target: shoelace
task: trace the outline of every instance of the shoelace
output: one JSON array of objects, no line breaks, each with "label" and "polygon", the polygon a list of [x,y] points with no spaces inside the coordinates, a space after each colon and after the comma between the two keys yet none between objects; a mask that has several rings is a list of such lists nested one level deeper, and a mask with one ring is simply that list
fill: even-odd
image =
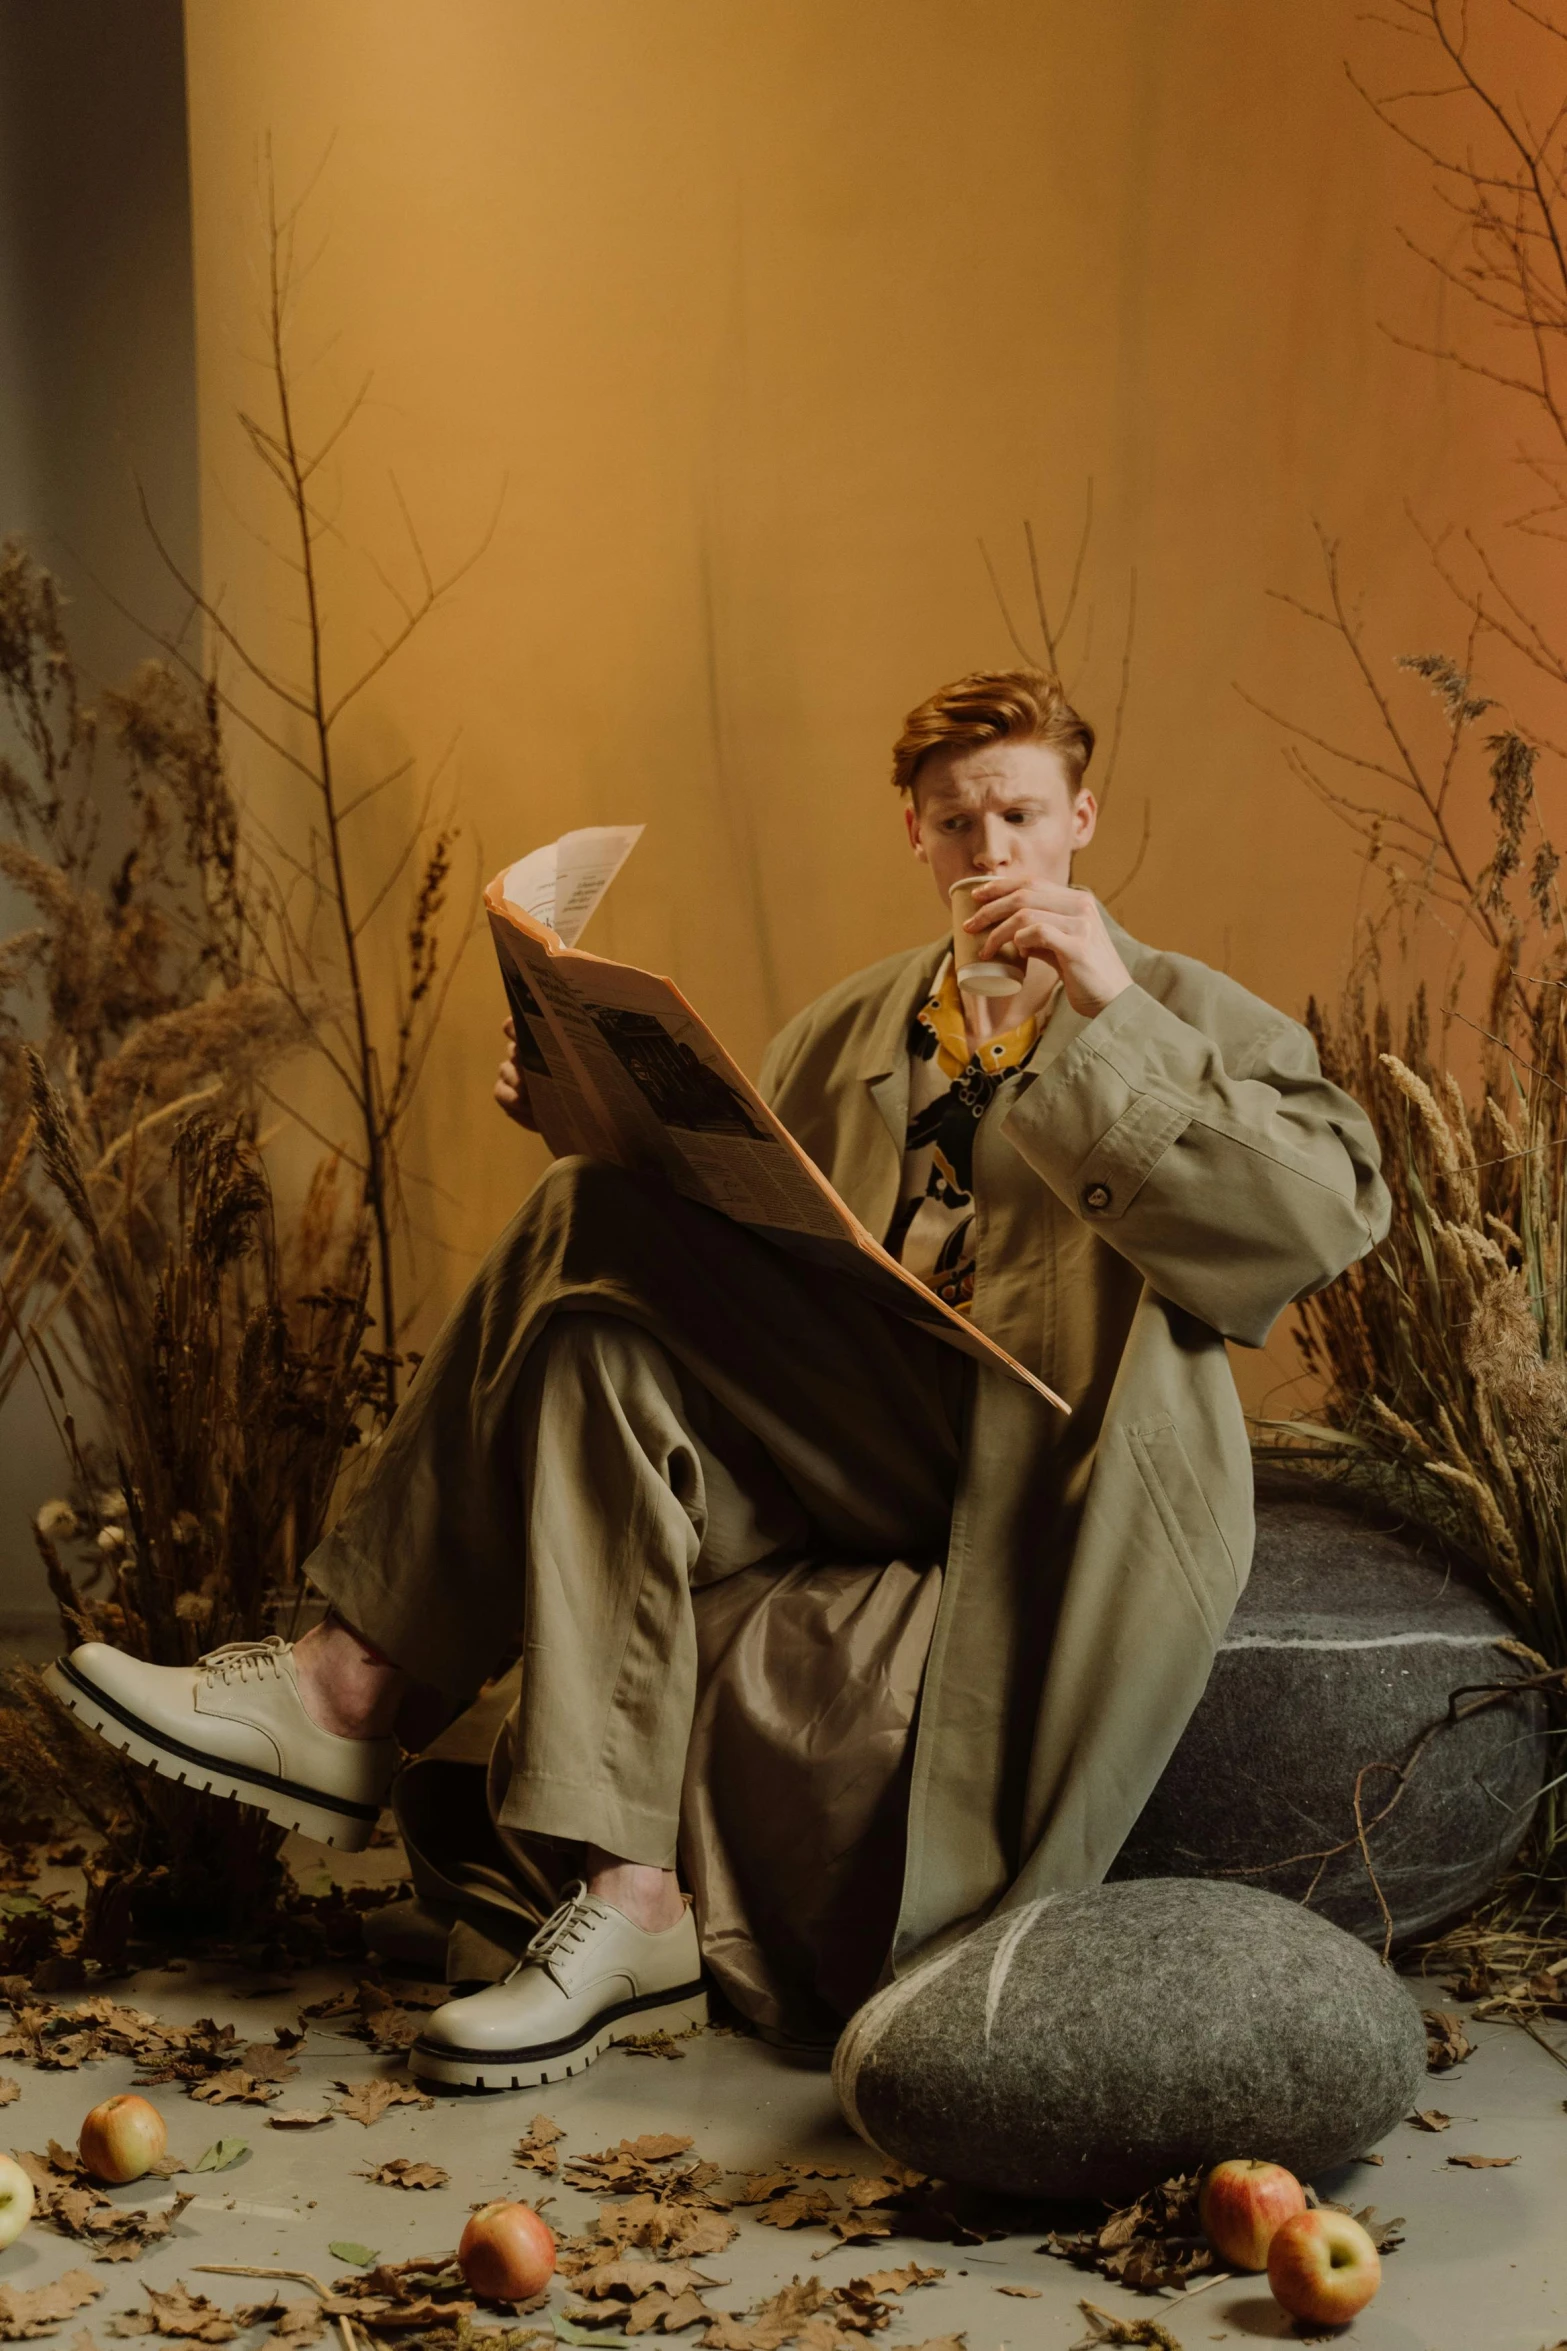
[{"label": "shoelace", "polygon": [[279,1636],[269,1636],[261,1640],[232,1642],[204,1654],[196,1661],[204,1670],[209,1684],[234,1679],[244,1680],[253,1672],[260,1678],[265,1670],[277,1675],[290,1645]]},{"label": "shoelace", "polygon": [[574,1881],[568,1890],[567,1897],[536,1932],[505,1980],[509,1981],[527,1965],[545,1962],[558,1951],[571,1949],[596,1922],[584,1881]]}]

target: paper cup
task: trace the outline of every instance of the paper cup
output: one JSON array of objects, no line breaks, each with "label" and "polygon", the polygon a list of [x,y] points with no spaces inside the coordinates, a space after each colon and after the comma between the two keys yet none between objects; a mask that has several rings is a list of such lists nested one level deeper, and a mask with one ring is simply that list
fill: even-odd
[{"label": "paper cup", "polygon": [[987,877],[975,875],[958,880],[948,893],[953,922],[953,960],[957,984],[962,991],[978,996],[1002,997],[1018,993],[1024,984],[1024,968],[1014,960],[985,959],[983,936],[966,931],[964,924],[975,910],[972,892]]}]

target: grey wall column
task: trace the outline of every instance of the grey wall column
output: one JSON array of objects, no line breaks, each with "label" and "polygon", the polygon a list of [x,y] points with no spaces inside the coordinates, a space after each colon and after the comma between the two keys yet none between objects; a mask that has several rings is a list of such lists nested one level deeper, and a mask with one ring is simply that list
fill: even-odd
[{"label": "grey wall column", "polygon": [[[0,535],[22,534],[72,598],[71,633],[91,684],[122,674],[151,649],[145,634],[115,611],[111,596],[160,627],[179,624],[184,611],[141,521],[136,484],[140,478],[166,541],[193,577],[199,561],[199,507],[189,181],[182,0],[0,0]],[[32,1511],[65,1481],[47,1418],[25,1386],[0,1416],[0,1634],[41,1630],[53,1614],[28,1528]],[[23,917],[0,893],[0,936]]]}]

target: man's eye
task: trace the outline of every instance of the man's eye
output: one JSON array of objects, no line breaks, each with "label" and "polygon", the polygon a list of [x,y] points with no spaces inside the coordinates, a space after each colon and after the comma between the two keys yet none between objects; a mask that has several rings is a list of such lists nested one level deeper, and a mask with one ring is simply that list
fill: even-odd
[{"label": "man's eye", "polygon": [[1015,809],[1006,811],[1005,820],[1008,824],[1021,825],[1029,822],[1033,812],[1025,809]]}]

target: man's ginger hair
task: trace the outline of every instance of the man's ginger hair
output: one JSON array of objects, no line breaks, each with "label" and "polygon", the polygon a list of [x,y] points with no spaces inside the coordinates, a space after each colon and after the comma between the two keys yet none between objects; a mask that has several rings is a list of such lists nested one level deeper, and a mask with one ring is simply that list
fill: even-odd
[{"label": "man's ginger hair", "polygon": [[1080,789],[1095,745],[1095,730],[1069,703],[1059,680],[1037,671],[974,672],[937,691],[908,714],[893,752],[892,780],[894,787],[914,797],[921,763],[934,751],[971,751],[999,741],[1037,742],[1059,753],[1074,794]]}]

